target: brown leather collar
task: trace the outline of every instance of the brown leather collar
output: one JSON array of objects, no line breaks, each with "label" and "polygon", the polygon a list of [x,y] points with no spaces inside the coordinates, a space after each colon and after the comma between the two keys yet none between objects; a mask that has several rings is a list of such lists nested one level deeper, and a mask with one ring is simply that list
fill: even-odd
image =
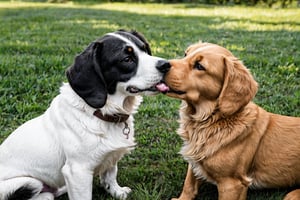
[{"label": "brown leather collar", "polygon": [[129,126],[128,126],[127,122],[126,122],[130,115],[119,113],[111,115],[102,115],[104,114],[100,111],[102,110],[97,109],[93,114],[100,119],[108,122],[117,123],[124,123],[125,127],[123,129],[123,133],[126,137],[127,140],[129,138],[130,130]]},{"label": "brown leather collar", "polygon": [[100,119],[108,122],[119,123],[126,122],[130,115],[119,113],[111,115],[105,115],[107,114],[103,115],[104,114],[100,111],[102,110],[97,109],[93,114]]}]

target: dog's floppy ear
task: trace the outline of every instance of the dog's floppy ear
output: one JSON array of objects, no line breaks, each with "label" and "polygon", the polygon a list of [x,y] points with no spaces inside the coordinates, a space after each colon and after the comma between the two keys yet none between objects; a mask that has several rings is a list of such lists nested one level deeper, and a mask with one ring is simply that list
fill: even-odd
[{"label": "dog's floppy ear", "polygon": [[97,62],[96,56],[100,56],[102,47],[102,42],[93,42],[80,54],[76,57],[74,63],[66,72],[67,77],[70,84],[74,91],[89,105],[95,108],[99,108],[103,107],[106,101],[107,97],[107,93],[106,84],[103,75],[101,71],[101,64]]},{"label": "dog's floppy ear", "polygon": [[222,90],[219,97],[219,108],[222,113],[226,116],[231,115],[238,111],[250,102],[254,97],[257,91],[258,87],[257,83],[252,76],[246,67],[237,58],[233,57],[224,57],[224,65],[225,69],[224,74],[224,81]]},{"label": "dog's floppy ear", "polygon": [[136,31],[131,31],[130,33],[137,37],[138,38],[145,44],[145,48],[148,54],[151,55],[152,55],[149,43],[148,42],[144,36],[140,33]]}]

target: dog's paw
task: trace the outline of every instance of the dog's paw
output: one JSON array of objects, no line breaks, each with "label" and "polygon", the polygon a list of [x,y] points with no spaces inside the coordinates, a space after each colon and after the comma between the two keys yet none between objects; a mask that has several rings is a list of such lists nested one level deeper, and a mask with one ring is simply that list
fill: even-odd
[{"label": "dog's paw", "polygon": [[113,184],[108,184],[104,182],[101,182],[101,184],[105,189],[108,193],[110,193],[113,197],[121,200],[125,200],[129,194],[132,190],[128,187],[120,187],[117,183]]},{"label": "dog's paw", "polygon": [[128,187],[121,187],[116,190],[114,192],[113,196],[118,199],[123,200],[125,200],[129,194],[132,190]]}]

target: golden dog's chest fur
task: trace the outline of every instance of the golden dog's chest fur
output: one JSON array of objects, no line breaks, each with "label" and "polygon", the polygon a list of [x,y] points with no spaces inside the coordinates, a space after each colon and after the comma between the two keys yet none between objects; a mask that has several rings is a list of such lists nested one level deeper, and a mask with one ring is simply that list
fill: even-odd
[{"label": "golden dog's chest fur", "polygon": [[[296,152],[291,151],[290,149],[300,149],[299,135],[295,129],[290,129],[284,126],[278,127],[274,120],[279,117],[283,117],[282,120],[292,122],[288,125],[300,128],[300,124],[297,118],[282,116],[269,113],[264,110],[253,103],[249,103],[241,112],[234,116],[227,118],[218,119],[216,115],[204,121],[198,121],[187,115],[185,105],[180,112],[181,118],[178,133],[184,141],[184,145],[180,152],[183,156],[192,166],[194,174],[199,178],[215,183],[217,183],[226,176],[231,177],[237,176],[240,181],[247,186],[262,187],[279,187],[283,185],[290,186],[300,183],[300,151]],[[278,134],[282,132],[287,134]],[[298,170],[294,169],[298,166]]]},{"label": "golden dog's chest fur", "polygon": [[[261,188],[287,187],[300,184],[300,118],[280,115],[268,112],[252,102],[258,88],[257,84],[248,69],[228,50],[215,44],[205,43],[197,43],[189,47],[186,51],[186,56],[181,59],[170,60],[171,67],[164,80],[169,89],[168,96],[183,100],[180,111],[180,127],[178,132],[184,143],[180,153],[189,163],[188,170],[180,200],[190,200],[195,198],[202,179],[216,184],[218,188],[219,200],[246,200],[247,192],[249,186]],[[286,200],[300,200],[300,190],[296,191],[287,195]]]}]

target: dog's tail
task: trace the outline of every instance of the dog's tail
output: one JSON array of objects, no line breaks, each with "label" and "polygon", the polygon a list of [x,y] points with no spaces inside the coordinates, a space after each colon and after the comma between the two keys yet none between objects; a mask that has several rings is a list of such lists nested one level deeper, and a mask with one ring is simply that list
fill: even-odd
[{"label": "dog's tail", "polygon": [[28,177],[17,177],[19,178],[14,178],[3,181],[0,181],[0,200],[28,200],[37,195],[42,191],[43,187],[43,183],[40,181],[36,179]]},{"label": "dog's tail", "polygon": [[32,198],[36,193],[36,189],[35,189],[28,185],[24,185],[26,186],[23,186],[19,188],[13,192],[12,192],[5,198],[3,199],[12,200],[28,200]]}]

